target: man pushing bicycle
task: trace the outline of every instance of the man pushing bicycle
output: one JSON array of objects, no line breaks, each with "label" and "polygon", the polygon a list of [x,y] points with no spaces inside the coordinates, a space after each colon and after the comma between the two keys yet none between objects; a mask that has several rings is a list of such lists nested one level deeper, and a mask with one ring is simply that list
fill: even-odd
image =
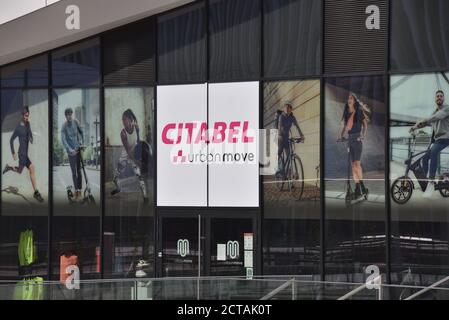
[{"label": "man pushing bicycle", "polygon": [[[449,146],[449,105],[445,104],[445,96],[443,90],[437,90],[435,100],[436,108],[431,116],[416,123],[410,130],[413,131],[431,125],[433,130],[432,141],[432,146],[427,154],[422,159],[422,163],[424,171],[428,178],[428,182],[427,187],[423,195],[424,198],[431,198],[435,189],[435,185],[438,181],[435,180],[436,173],[438,165],[439,156],[442,150]],[[429,167],[429,161],[430,163],[430,170]]]}]

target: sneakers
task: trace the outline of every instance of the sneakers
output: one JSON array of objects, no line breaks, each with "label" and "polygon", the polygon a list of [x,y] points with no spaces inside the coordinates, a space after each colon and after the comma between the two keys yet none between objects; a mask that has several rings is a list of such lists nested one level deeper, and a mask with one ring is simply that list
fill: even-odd
[{"label": "sneakers", "polygon": [[81,190],[76,190],[75,192],[75,196],[73,201],[76,202],[80,202],[84,199],[82,199],[82,194]]},{"label": "sneakers", "polygon": [[111,191],[111,196],[113,196],[121,192],[121,189],[119,188],[115,188],[115,189]]},{"label": "sneakers", "polygon": [[4,174],[11,170],[13,170],[11,169],[13,168],[8,165],[6,165],[2,173]]},{"label": "sneakers", "polygon": [[[363,186],[363,189],[360,183],[356,183],[355,187],[355,191],[353,195],[353,201],[358,202],[364,199],[366,194],[366,189]],[[364,188],[365,190],[363,190]]]},{"label": "sneakers", "polygon": [[427,185],[427,187],[424,193],[423,194],[423,198],[424,198],[428,199],[432,197],[433,193],[435,190],[435,182],[431,181],[429,181]]},{"label": "sneakers", "polygon": [[34,195],[33,195],[36,200],[41,203],[45,201],[44,200],[38,190],[35,190]]}]

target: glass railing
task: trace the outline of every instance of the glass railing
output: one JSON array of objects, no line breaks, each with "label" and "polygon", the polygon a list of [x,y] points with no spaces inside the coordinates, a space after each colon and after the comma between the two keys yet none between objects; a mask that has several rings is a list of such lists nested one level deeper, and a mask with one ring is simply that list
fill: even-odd
[{"label": "glass railing", "polygon": [[98,280],[88,280],[71,283],[72,289],[59,282],[27,283],[20,283],[0,282],[0,300],[408,300],[449,300],[449,288],[436,286],[424,287],[392,285],[381,285],[370,289],[365,284],[357,283],[322,282],[321,281],[301,280],[294,277],[258,277],[250,279],[235,277],[206,277],[202,278],[168,278],[146,279]]}]

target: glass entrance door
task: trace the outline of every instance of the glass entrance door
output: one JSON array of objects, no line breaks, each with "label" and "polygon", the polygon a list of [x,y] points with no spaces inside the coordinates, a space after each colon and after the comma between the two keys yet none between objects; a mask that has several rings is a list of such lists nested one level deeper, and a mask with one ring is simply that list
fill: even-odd
[{"label": "glass entrance door", "polygon": [[159,248],[157,252],[159,265],[159,269],[158,276],[163,277],[196,277],[205,273],[203,271],[204,267],[203,258],[204,258],[202,241],[204,240],[203,234],[204,228],[203,229],[204,220],[198,215],[191,215],[187,216],[163,216],[159,218]]},{"label": "glass entrance door", "polygon": [[236,213],[222,212],[196,214],[179,212],[172,213],[158,213],[158,224],[157,277],[187,277],[210,276],[251,276],[258,273],[258,238],[257,215],[249,213]]},{"label": "glass entrance door", "polygon": [[209,258],[210,264],[209,270],[211,276],[244,276],[253,274],[256,260],[255,231],[255,222],[253,218],[216,218],[212,217],[210,220],[209,230],[210,254]]}]

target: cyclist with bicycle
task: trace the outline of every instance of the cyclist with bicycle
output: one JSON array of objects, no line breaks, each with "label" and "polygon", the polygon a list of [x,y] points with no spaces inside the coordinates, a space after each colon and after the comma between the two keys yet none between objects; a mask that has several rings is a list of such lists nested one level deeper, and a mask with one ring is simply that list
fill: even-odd
[{"label": "cyclist with bicycle", "polygon": [[355,200],[359,200],[367,195],[368,191],[363,182],[363,171],[361,163],[361,159],[363,148],[363,141],[366,136],[367,131],[368,119],[363,110],[367,107],[358,100],[357,96],[351,92],[345,105],[342,120],[342,129],[338,140],[342,141],[347,134],[349,150],[350,154],[353,179],[355,183]]},{"label": "cyclist with bicycle", "polygon": [[287,101],[284,105],[284,111],[278,110],[277,113],[277,117],[275,125],[278,130],[278,169],[276,175],[280,174],[282,171],[282,154],[285,150],[288,154],[289,150],[289,139],[290,133],[292,126],[295,126],[300,136],[300,140],[304,142],[305,138],[300,128],[296,118],[293,114],[293,104]]},{"label": "cyclist with bicycle", "polygon": [[[432,146],[429,151],[422,159],[423,168],[425,173],[428,178],[428,182],[427,187],[423,195],[424,198],[430,198],[435,190],[435,185],[438,181],[435,180],[436,172],[437,171],[439,155],[445,148],[449,146],[449,105],[444,104],[445,100],[444,92],[441,90],[437,90],[435,99],[436,107],[433,113],[429,118],[417,122],[411,129],[411,132],[424,127],[431,124],[433,130],[432,141]],[[429,161],[430,163],[430,171],[429,168]]]}]

